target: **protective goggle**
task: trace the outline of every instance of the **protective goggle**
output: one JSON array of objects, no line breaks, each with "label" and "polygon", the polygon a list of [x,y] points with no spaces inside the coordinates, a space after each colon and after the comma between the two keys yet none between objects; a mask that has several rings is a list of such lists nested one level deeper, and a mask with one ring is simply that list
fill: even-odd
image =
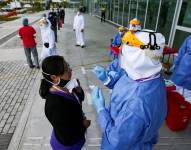
[{"label": "protective goggle", "polygon": [[124,43],[128,45],[137,47],[143,50],[146,49],[155,50],[159,50],[160,48],[160,46],[158,46],[156,41],[156,37],[155,33],[157,32],[142,31],[140,32],[145,32],[149,33],[149,40],[148,44],[145,44],[135,36],[133,32],[129,31],[125,34],[125,35],[122,40],[123,42]]}]

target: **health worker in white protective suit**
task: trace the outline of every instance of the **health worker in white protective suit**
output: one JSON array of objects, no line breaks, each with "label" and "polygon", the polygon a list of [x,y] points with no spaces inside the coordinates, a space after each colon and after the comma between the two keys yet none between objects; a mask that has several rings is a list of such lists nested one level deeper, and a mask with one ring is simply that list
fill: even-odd
[{"label": "health worker in white protective suit", "polygon": [[56,50],[55,37],[54,32],[51,28],[51,24],[44,16],[39,22],[40,27],[41,31],[41,35],[43,46],[43,48],[41,54],[41,60],[42,60],[47,57],[52,55],[56,55]]},{"label": "health worker in white protective suit", "polygon": [[[123,46],[120,54],[119,63],[120,67],[124,70],[124,72],[115,83],[111,94],[109,108],[105,107],[105,101],[101,88],[95,87],[92,92],[92,96],[93,104],[98,114],[98,121],[103,134],[102,139],[101,150],[152,150],[155,143],[157,143],[158,131],[166,117],[167,109],[165,83],[161,73],[162,66],[159,60],[162,54],[163,48],[165,44],[165,40],[162,34],[148,30],[135,32],[131,32],[129,38],[125,39],[128,41]],[[107,83],[107,79],[102,81]],[[94,73],[99,76],[93,69]]]},{"label": "health worker in white protective suit", "polygon": [[80,8],[79,10],[74,18],[73,27],[74,32],[75,30],[76,38],[76,46],[81,46],[83,48],[85,47],[84,36],[84,29],[85,25],[84,18],[82,14],[82,10]]}]

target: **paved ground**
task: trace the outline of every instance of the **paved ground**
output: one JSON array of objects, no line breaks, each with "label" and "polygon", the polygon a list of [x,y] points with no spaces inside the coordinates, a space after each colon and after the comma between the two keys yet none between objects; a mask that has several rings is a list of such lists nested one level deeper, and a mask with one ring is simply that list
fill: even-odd
[{"label": "paved ground", "polygon": [[[100,145],[101,137],[101,133],[97,124],[96,119],[96,114],[91,104],[90,92],[89,85],[99,85],[103,89],[106,100],[108,104],[108,100],[109,94],[110,91],[101,84],[91,72],[91,70],[94,64],[99,64],[105,66],[110,62],[108,55],[108,46],[110,43],[110,39],[116,31],[114,27],[106,23],[100,23],[100,20],[88,15],[85,16],[86,20],[86,26],[85,35],[87,42],[87,47],[83,49],[74,46],[75,44],[74,34],[72,30],[72,25],[74,13],[70,9],[66,13],[66,24],[64,24],[64,28],[59,31],[58,34],[59,35],[57,47],[59,54],[64,56],[71,66],[73,70],[73,78],[79,78],[84,89],[86,94],[86,99],[83,105],[84,112],[86,113],[87,117],[91,119],[92,123],[90,127],[87,132],[87,140],[86,144],[83,149],[94,150],[98,150]],[[36,78],[28,97],[21,117],[10,144],[8,150],[50,150],[49,138],[51,130],[51,127],[44,114],[44,100],[41,99],[38,93],[39,85],[41,77],[40,71],[39,73],[34,75]],[[191,125],[186,131],[180,132],[175,133],[170,131],[164,124],[160,131],[160,137],[159,142],[155,148],[155,150],[191,150]],[[1,52],[0,59],[1,60],[12,63],[16,62],[17,65],[22,64],[24,67],[25,62],[23,62],[25,58],[22,47],[18,38],[14,37],[5,44],[2,45],[0,49]],[[38,44],[38,50],[40,54],[42,44]],[[40,37],[37,33],[37,39],[39,43],[40,43]],[[38,32],[39,28],[35,25]],[[25,74],[27,71],[26,67]]]},{"label": "paved ground", "polygon": [[[32,89],[35,80],[38,72],[38,70],[32,69],[34,70],[29,69],[28,66],[24,65],[24,61],[3,61],[5,62],[0,62],[0,112],[0,149],[3,150],[7,145],[16,127],[21,115],[26,102],[28,100],[29,94]],[[4,142],[5,139],[7,139],[7,142]]]},{"label": "paved ground", "polygon": [[[24,54],[20,39],[16,37],[11,38],[12,34],[15,34],[22,23],[22,17],[21,19],[15,20],[11,22],[4,23],[0,25],[0,32],[1,38],[0,53],[1,51],[0,60],[0,150],[4,150],[7,149],[9,143],[17,125],[23,111],[25,105],[28,100],[34,84],[36,78],[39,70],[33,69],[29,69],[26,63]],[[41,13],[34,15],[27,15],[30,19],[30,23],[36,21],[41,15]]]}]

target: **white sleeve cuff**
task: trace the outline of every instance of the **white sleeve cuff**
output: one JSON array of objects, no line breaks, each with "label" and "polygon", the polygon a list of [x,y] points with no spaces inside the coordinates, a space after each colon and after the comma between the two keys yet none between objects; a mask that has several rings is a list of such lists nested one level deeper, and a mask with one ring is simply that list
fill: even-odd
[{"label": "white sleeve cuff", "polygon": [[104,85],[108,85],[110,83],[111,79],[110,77],[107,77],[107,80],[103,82]]}]

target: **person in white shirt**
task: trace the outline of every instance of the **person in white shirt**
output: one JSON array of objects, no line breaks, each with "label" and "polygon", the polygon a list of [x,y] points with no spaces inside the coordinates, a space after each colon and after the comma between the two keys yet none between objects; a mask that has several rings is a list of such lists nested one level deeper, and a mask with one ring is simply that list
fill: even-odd
[{"label": "person in white shirt", "polygon": [[76,16],[74,17],[73,30],[75,31],[76,35],[76,46],[81,46],[83,48],[85,47],[84,36],[84,25],[85,27],[84,17],[83,17],[81,9],[78,10],[80,11],[78,11]]}]

